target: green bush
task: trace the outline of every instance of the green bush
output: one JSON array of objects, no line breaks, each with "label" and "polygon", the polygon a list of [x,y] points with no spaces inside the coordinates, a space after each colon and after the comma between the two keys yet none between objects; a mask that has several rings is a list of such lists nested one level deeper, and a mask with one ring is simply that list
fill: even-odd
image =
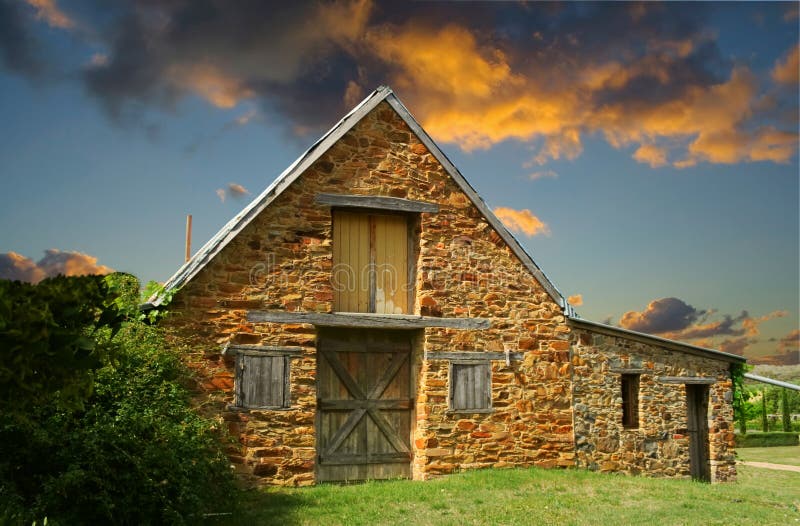
[{"label": "green bush", "polygon": [[230,511],[235,504],[236,489],[229,463],[222,450],[222,432],[219,423],[202,417],[193,410],[185,385],[188,375],[176,352],[167,348],[158,330],[133,317],[113,336],[109,330],[92,336],[104,346],[112,340],[116,349],[114,361],[92,372],[92,392],[81,408],[52,404],[37,404],[22,415],[11,412],[0,412],[0,523],[27,524],[47,517],[50,524],[178,524],[199,522],[205,512]]},{"label": "green bush", "polygon": [[799,441],[797,432],[768,432],[764,433],[749,433],[745,435],[736,434],[736,447],[740,448],[755,447],[790,446],[798,445]]}]

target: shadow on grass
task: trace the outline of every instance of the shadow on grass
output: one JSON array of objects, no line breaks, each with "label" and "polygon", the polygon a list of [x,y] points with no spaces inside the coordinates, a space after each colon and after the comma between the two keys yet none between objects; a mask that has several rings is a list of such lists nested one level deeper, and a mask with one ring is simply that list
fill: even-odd
[{"label": "shadow on grass", "polygon": [[280,524],[284,525],[297,524],[302,514],[301,509],[310,505],[309,498],[303,495],[268,489],[251,489],[242,491],[237,508],[231,515],[212,517],[207,517],[202,524],[214,525],[263,524]]}]

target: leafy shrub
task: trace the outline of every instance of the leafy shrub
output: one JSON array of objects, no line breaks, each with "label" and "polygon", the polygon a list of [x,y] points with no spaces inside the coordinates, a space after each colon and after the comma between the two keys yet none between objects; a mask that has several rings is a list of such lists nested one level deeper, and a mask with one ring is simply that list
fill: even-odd
[{"label": "leafy shrub", "polygon": [[798,445],[798,433],[794,432],[767,432],[763,433],[750,433],[746,435],[736,434],[736,447],[740,448],[755,447],[790,446],[794,446]]},{"label": "leafy shrub", "polygon": [[188,374],[175,351],[167,348],[159,331],[132,316],[115,335],[111,330],[93,332],[92,337],[98,346],[113,346],[115,359],[92,373],[91,394],[79,408],[57,404],[35,404],[25,414],[0,412],[0,523],[25,524],[47,517],[49,524],[178,524],[199,522],[204,512],[228,511],[235,505],[236,490],[229,464],[222,451],[222,432],[218,423],[200,416],[193,409],[184,385]]}]

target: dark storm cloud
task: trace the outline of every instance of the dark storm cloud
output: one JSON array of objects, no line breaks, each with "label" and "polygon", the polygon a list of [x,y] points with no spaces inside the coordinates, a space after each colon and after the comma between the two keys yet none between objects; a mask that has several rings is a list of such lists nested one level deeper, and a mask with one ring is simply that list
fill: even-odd
[{"label": "dark storm cloud", "polygon": [[44,66],[40,56],[39,43],[31,31],[32,22],[27,7],[20,2],[13,0],[0,0],[0,59],[7,70],[30,77],[37,77],[42,73]]},{"label": "dark storm cloud", "polygon": [[683,330],[690,326],[706,312],[698,310],[678,298],[670,297],[651,301],[645,310],[640,312],[634,311],[626,312],[620,320],[620,325],[624,328],[640,332],[656,334]]},{"label": "dark storm cloud", "polygon": [[[671,165],[682,168],[702,162],[789,161],[797,150],[797,133],[780,123],[764,122],[758,80],[747,67],[735,65],[721,53],[708,15],[719,6],[669,3],[403,3],[357,0],[280,2],[204,0],[118,1],[109,9],[70,8],[82,16],[98,55],[80,73],[88,91],[119,121],[135,120],[148,106],[171,110],[185,97],[198,97],[226,110],[247,101],[268,116],[277,112],[293,134],[316,134],[333,123],[362,97],[381,84],[392,84],[436,140],[453,143],[465,150],[488,148],[504,140],[528,141],[541,149],[531,161],[540,164],[581,155],[584,135],[599,132],[613,147],[637,146],[635,159],[655,167]],[[4,63],[20,73],[33,55],[8,52],[11,48],[33,49],[17,6],[9,19],[12,31],[3,34]],[[724,9],[742,9],[732,3]]]}]

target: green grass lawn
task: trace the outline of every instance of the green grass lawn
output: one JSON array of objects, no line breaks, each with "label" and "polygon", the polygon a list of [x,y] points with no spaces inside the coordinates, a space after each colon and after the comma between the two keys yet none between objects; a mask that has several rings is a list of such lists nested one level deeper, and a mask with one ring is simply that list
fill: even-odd
[{"label": "green grass lawn", "polygon": [[737,448],[737,456],[739,460],[747,461],[766,462],[791,465],[800,466],[800,446],[783,446],[779,447],[740,448]]},{"label": "green grass lawn", "polygon": [[800,473],[795,473],[740,466],[738,483],[711,485],[688,481],[600,474],[579,470],[558,470],[526,469],[474,471],[426,482],[400,481],[372,482],[350,486],[326,485],[300,489],[273,488],[248,493],[241,511],[225,524],[326,524],[368,525],[385,524],[435,525],[532,524],[561,525],[603,525],[652,524],[659,525],[777,525],[800,524]]}]

